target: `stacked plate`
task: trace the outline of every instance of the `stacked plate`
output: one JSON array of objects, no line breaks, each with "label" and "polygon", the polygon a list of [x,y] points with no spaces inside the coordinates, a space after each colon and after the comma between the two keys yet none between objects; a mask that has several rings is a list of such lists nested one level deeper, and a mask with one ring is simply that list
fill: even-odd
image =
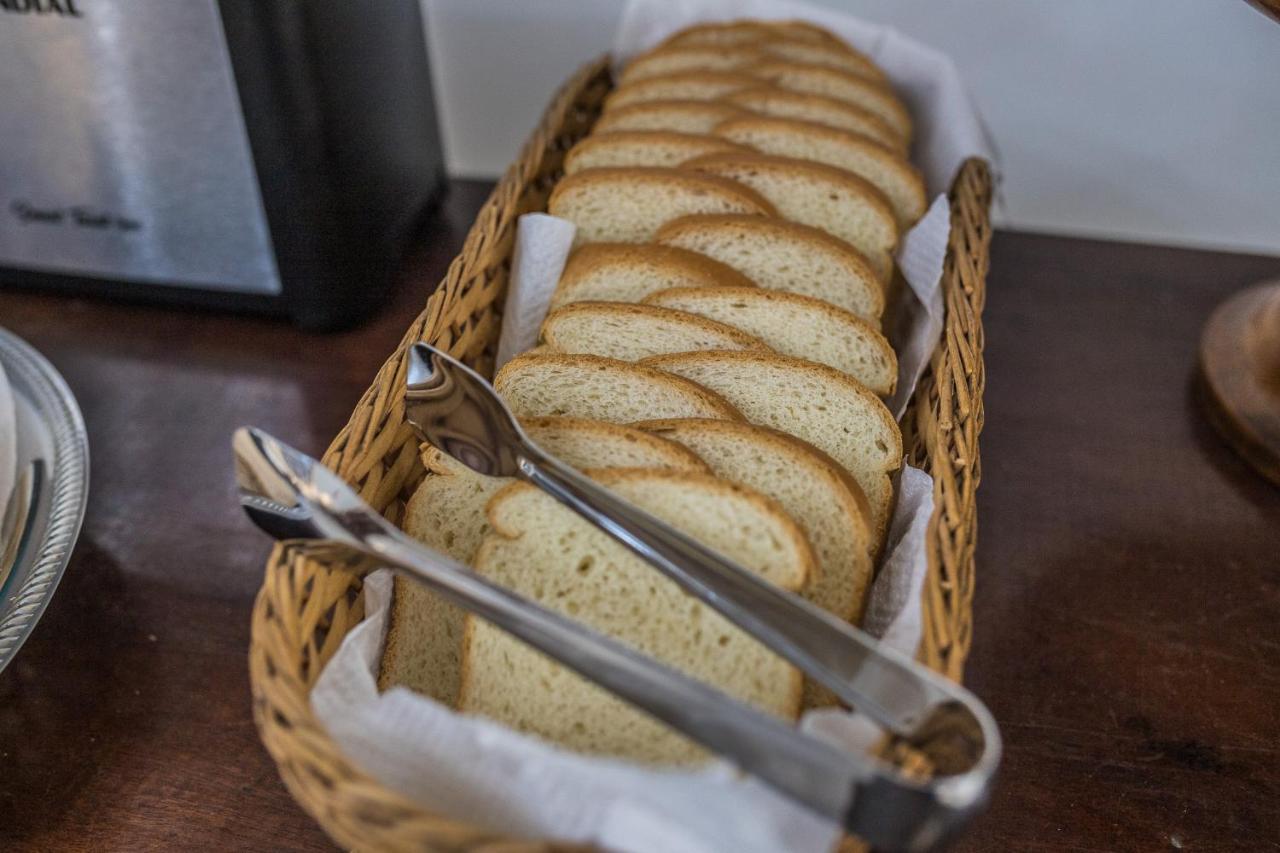
[{"label": "stacked plate", "polygon": [[69,559],[84,516],[88,482],[88,445],[83,419],[69,387],[48,361],[23,341],[0,328],[0,670],[4,669],[30,634],[52,596]]}]

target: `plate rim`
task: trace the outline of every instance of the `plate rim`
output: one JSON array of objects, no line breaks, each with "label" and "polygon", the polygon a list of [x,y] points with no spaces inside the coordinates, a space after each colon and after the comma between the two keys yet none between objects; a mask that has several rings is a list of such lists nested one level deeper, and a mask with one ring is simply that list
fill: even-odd
[{"label": "plate rim", "polygon": [[[34,565],[24,582],[0,601],[0,671],[5,669],[28,639],[52,598],[69,562],[86,515],[89,481],[89,452],[87,431],[82,413],[68,384],[51,362],[23,339],[0,327],[0,357],[15,393],[37,398],[31,401],[51,429],[53,458],[49,463],[48,487],[51,492],[48,522],[39,532]],[[21,376],[23,390],[19,391],[16,376]]]}]

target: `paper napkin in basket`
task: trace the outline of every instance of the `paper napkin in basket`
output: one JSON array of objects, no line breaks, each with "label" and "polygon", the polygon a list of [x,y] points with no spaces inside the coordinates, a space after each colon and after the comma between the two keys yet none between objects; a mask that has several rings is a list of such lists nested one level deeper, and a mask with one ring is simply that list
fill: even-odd
[{"label": "paper napkin in basket", "polygon": [[[517,836],[561,838],[619,850],[710,851],[828,851],[840,831],[723,762],[698,770],[660,771],[620,761],[575,755],[478,717],[468,717],[400,687],[379,695],[375,685],[391,596],[391,575],[380,572],[366,580],[366,619],[350,633],[317,682],[310,698],[317,715],[346,753],[374,777],[437,813]],[[698,21],[744,17],[807,19],[833,30],[883,66],[916,115],[918,161],[936,198],[925,217],[903,239],[897,258],[913,300],[899,329],[888,330],[900,359],[899,391],[889,405],[900,416],[937,343],[943,316],[940,280],[950,226],[945,191],[960,164],[970,155],[994,159],[981,123],[949,58],[894,31],[806,3],[760,0],[637,0],[627,6],[615,43],[615,55],[625,57],[654,44],[678,28]],[[884,561],[871,591],[865,628],[892,648],[913,656],[921,639],[926,527],[933,511],[932,482],[927,473],[906,466],[902,473]],[[572,241],[572,224],[543,214],[521,217],[497,366],[534,344]],[[878,731],[868,720],[841,711],[828,709],[806,713],[801,728],[852,752],[868,749]]]}]

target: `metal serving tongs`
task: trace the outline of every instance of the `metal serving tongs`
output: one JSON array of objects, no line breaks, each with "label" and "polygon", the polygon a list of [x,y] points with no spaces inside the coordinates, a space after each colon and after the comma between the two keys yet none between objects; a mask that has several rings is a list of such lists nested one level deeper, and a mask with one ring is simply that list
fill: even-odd
[{"label": "metal serving tongs", "polygon": [[[648,559],[656,548],[663,571],[807,671],[822,670],[824,682],[886,726],[895,740],[919,751],[932,765],[933,778],[910,778],[888,764],[844,752],[498,586],[464,566],[413,541],[366,505],[338,476],[310,458],[257,430],[238,430],[234,443],[242,505],[257,525],[276,538],[321,540],[324,556],[359,574],[386,565],[420,581],[456,604],[488,620],[733,762],[789,797],[883,850],[924,850],[939,845],[960,829],[985,803],[999,754],[999,736],[989,714],[971,695],[904,658],[875,650],[873,641],[770,586],[618,499],[535,448],[482,378],[437,351],[425,347],[412,355],[410,405],[415,418],[429,412],[430,441],[478,470],[548,483],[577,503],[591,500],[587,517]],[[743,609],[760,607],[754,618],[738,618]],[[832,649],[818,654],[808,649],[829,643]]]},{"label": "metal serving tongs", "polygon": [[407,353],[406,418],[422,439],[481,474],[520,478],[538,487],[637,554],[685,589],[836,694],[844,702],[875,720],[892,736],[891,748],[904,746],[926,759],[934,776],[928,781],[912,779],[888,764],[865,764],[845,826],[879,847],[913,847],[918,841],[941,838],[954,825],[963,822],[984,804],[1000,755],[1000,737],[992,716],[973,694],[891,649],[881,648],[875,639],[795,595],[779,589],[625,501],[545,453],[528,438],[491,385],[468,367],[428,344],[418,342]]}]

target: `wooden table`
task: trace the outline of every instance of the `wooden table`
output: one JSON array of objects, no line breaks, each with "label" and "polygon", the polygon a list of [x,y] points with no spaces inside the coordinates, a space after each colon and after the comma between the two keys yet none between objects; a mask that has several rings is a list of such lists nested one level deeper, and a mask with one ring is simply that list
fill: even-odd
[{"label": "wooden table", "polygon": [[[966,679],[994,710],[1007,738],[1007,758],[995,802],[961,846],[965,850],[1260,849],[1280,839],[1280,756],[1273,741],[1280,718],[1280,492],[1252,475],[1207,429],[1193,401],[1193,362],[1200,326],[1218,299],[1280,269],[1276,259],[1000,233],[996,236],[986,320],[988,377],[975,642]],[[12,293],[0,293],[0,322],[42,350],[65,375],[83,406],[91,439],[92,483],[87,523],[60,590],[32,638],[0,679],[0,850],[331,850],[321,831],[293,804],[256,737],[250,717],[246,662],[249,614],[268,544],[239,516],[230,475],[229,435],[239,424],[258,424],[317,454],[322,451],[457,249],[488,185],[459,181],[406,267],[394,304],[369,326],[337,336],[311,336],[268,321]]]}]

